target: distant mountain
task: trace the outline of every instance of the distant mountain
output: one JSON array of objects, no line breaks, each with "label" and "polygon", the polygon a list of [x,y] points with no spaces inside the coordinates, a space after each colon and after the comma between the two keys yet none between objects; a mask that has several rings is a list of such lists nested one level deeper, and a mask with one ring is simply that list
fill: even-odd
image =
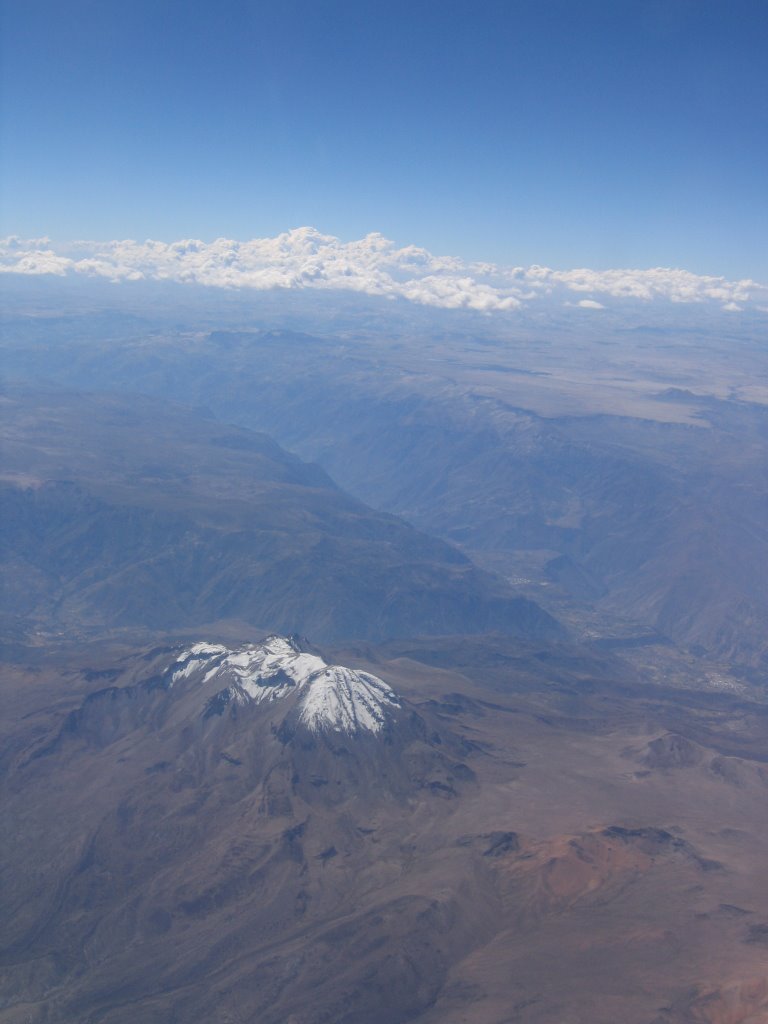
[{"label": "distant mountain", "polygon": [[[221,419],[271,433],[282,445],[322,465],[349,493],[461,548],[477,564],[512,578],[521,593],[567,619],[570,602],[577,626],[587,608],[593,622],[619,615],[709,656],[763,670],[768,653],[768,514],[768,415],[762,379],[766,356],[763,334],[744,320],[735,336],[721,321],[626,331],[614,322],[590,320],[588,330],[515,318],[515,322],[422,316],[346,316],[330,302],[309,305],[297,295],[281,307],[274,295],[258,307],[264,325],[285,324],[300,307],[302,330],[219,330],[216,323],[254,322],[256,314],[197,307],[193,322],[182,330],[166,319],[159,326],[96,313],[75,318],[20,317],[10,323],[4,355],[9,374],[60,384],[137,391],[208,407]],[[310,333],[315,309],[317,334]]]},{"label": "distant mountain", "polygon": [[[269,336],[251,339],[261,366],[270,370],[261,403],[230,402],[228,417],[258,429],[268,418],[276,437],[288,447],[322,464],[342,485],[371,504],[401,515],[414,525],[459,546],[481,565],[546,587],[525,592],[545,602],[552,583],[579,607],[626,616],[702,653],[763,668],[768,662],[768,413],[766,406],[701,397],[679,422],[660,422],[658,404],[633,402],[613,415],[566,415],[568,381],[561,382],[557,369],[539,379],[496,363],[484,368],[478,356],[447,344],[428,360],[413,351],[364,349],[334,368],[317,345],[282,346]],[[520,354],[488,350],[485,360],[519,360]],[[300,353],[309,361],[300,387],[294,377]],[[240,359],[244,361],[248,342],[241,336]],[[223,411],[223,404],[211,397],[212,408]]]},{"label": "distant mountain", "polygon": [[390,516],[376,512],[340,491],[322,470],[284,452],[266,436],[225,425],[185,409],[149,399],[10,390],[3,396],[2,485],[2,608],[8,633],[31,628],[72,632],[121,628],[182,629],[221,620],[241,620],[267,630],[308,633],[322,640],[495,630],[526,636],[556,637],[563,633],[556,621],[533,603],[516,597],[501,579],[476,568],[463,554]]},{"label": "distant mountain", "polygon": [[[263,332],[213,332],[190,353],[180,346],[166,345],[158,364],[145,361],[140,347],[123,348],[119,370],[136,386],[159,394],[203,396],[218,415],[260,430],[268,426],[280,443],[319,463],[353,494],[459,546],[480,565],[548,587],[556,579],[558,592],[601,613],[624,615],[702,653],[762,668],[768,658],[768,515],[768,410],[765,405],[661,389],[662,380],[676,380],[678,363],[692,373],[686,345],[669,341],[662,350],[673,363],[666,372],[637,368],[638,349],[588,349],[577,363],[571,352],[498,343],[473,344],[465,337],[351,341],[347,336],[315,338],[289,331]],[[222,366],[238,367],[235,387],[222,377]],[[607,383],[600,368],[603,357],[615,363]],[[548,594],[540,588],[525,593],[545,601]],[[733,359],[757,359],[750,348]]]}]

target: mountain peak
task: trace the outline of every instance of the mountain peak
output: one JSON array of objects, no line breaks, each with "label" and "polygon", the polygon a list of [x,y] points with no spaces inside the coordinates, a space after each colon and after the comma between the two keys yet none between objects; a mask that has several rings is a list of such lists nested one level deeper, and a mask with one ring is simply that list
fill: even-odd
[{"label": "mountain peak", "polygon": [[379,733],[401,702],[388,684],[374,675],[343,666],[327,664],[322,657],[304,650],[299,638],[272,634],[256,644],[248,644],[232,649],[223,645],[199,642],[180,653],[170,669],[170,685],[175,686],[184,681],[219,682],[225,685],[208,704],[211,709],[223,709],[226,705],[289,701],[297,709],[299,722],[314,733],[326,731],[341,732],[352,735],[365,732]]}]

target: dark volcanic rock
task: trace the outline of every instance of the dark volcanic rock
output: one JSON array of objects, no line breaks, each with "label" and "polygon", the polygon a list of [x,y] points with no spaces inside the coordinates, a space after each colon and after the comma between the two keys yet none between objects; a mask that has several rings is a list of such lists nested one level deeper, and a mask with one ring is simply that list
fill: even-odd
[{"label": "dark volcanic rock", "polygon": [[499,857],[509,853],[517,852],[520,848],[519,836],[514,832],[498,832],[490,834],[487,839],[491,842],[484,852],[484,856],[489,857]]},{"label": "dark volcanic rock", "polygon": [[679,735],[671,733],[653,740],[648,744],[647,751],[641,762],[650,768],[657,768],[668,769],[692,767],[700,764],[703,759],[703,753],[700,747],[696,744]]}]

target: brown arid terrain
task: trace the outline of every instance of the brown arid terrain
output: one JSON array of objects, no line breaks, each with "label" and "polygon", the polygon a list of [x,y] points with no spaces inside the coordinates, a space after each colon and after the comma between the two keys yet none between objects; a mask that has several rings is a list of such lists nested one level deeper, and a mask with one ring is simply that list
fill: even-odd
[{"label": "brown arid terrain", "polygon": [[286,0],[0,0],[0,511],[0,1024],[768,1024],[768,0]]},{"label": "brown arid terrain", "polygon": [[28,1024],[768,1024],[768,591],[765,348],[753,325],[666,310],[670,321],[630,329],[607,310],[580,332],[568,318],[501,320],[328,297],[199,298],[188,308],[157,285],[116,311],[86,288],[46,299],[33,285],[19,295],[3,346],[0,608],[5,649],[0,687],[0,835],[0,1023]]},{"label": "brown arid terrain", "polygon": [[[36,653],[4,676],[3,834],[6,838],[0,1020],[21,1024],[211,1021],[316,1024],[327,1022],[522,1024],[757,1024],[768,1019],[768,888],[764,885],[768,853],[768,708],[759,700],[650,685],[612,653],[562,646],[546,651],[521,641],[471,637],[324,651],[325,659],[369,671],[390,685],[401,701],[382,734],[303,731],[286,704],[244,705],[215,699],[222,683],[192,672],[169,687],[168,672],[190,640],[142,650],[96,644]],[[464,644],[467,654],[460,670],[440,666]]]}]

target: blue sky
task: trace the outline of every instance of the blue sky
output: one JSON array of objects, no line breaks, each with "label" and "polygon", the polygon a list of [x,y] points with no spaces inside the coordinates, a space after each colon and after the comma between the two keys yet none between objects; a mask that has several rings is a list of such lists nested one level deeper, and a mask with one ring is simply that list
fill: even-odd
[{"label": "blue sky", "polygon": [[376,230],[395,240],[471,259],[558,267],[679,266],[698,272],[768,280],[768,9],[767,0],[556,0],[365,2],[211,0],[5,0],[3,7],[3,232],[58,239],[263,237],[305,224],[349,240]]}]

